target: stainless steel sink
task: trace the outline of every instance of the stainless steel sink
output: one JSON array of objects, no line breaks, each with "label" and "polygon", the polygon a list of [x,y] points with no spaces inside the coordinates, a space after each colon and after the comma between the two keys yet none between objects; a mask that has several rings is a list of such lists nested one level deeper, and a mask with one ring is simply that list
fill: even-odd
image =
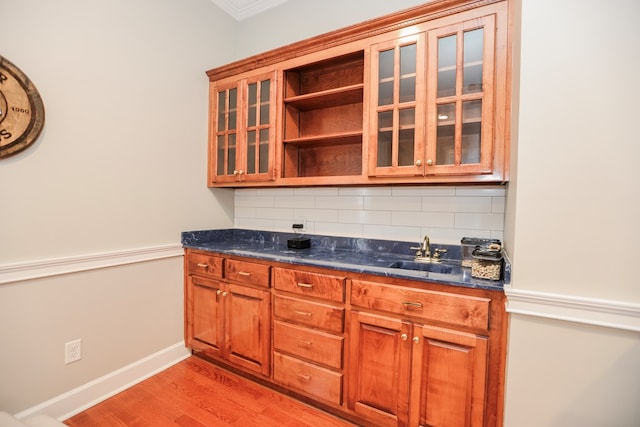
[{"label": "stainless steel sink", "polygon": [[456,270],[455,266],[449,264],[433,263],[425,263],[413,261],[398,261],[393,263],[388,267],[409,270],[421,271],[444,274],[451,274]]}]

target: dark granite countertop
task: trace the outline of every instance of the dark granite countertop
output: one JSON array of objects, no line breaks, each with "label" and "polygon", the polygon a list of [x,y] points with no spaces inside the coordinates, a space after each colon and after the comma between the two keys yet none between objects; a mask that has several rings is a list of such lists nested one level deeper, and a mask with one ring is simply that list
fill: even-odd
[{"label": "dark granite countertop", "polygon": [[288,249],[286,240],[296,236],[292,233],[271,232],[241,229],[221,229],[182,232],[181,239],[183,247],[207,251],[236,255],[297,265],[314,266],[353,272],[408,279],[472,288],[502,291],[505,283],[510,283],[510,264],[506,258],[503,280],[495,281],[472,278],[470,269],[460,267],[460,246],[431,243],[431,249],[440,248],[448,249],[443,258],[442,264],[452,268],[452,272],[446,274],[389,267],[396,261],[411,261],[415,252],[410,247],[417,246],[419,242],[408,242],[314,235],[304,235],[311,239],[311,247],[307,249]]}]

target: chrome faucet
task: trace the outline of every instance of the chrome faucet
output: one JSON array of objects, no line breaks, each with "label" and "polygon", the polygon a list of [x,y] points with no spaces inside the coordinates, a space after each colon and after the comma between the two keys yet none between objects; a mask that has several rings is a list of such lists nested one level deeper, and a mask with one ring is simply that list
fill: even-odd
[{"label": "chrome faucet", "polygon": [[440,262],[442,254],[447,252],[447,249],[436,248],[432,257],[429,235],[425,235],[421,244],[419,247],[409,247],[413,250],[416,250],[415,261],[420,262]]},{"label": "chrome faucet", "polygon": [[425,235],[420,247],[412,247],[409,249],[416,250],[416,258],[424,259],[428,259],[431,258],[430,241],[428,235]]}]

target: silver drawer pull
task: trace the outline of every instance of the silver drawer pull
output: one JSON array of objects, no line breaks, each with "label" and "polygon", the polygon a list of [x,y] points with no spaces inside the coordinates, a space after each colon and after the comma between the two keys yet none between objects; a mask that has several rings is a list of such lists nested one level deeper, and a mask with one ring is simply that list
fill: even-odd
[{"label": "silver drawer pull", "polygon": [[208,264],[199,263],[198,262],[197,267],[204,268],[208,268]]},{"label": "silver drawer pull", "polygon": [[297,285],[298,287],[305,288],[313,288],[313,284],[304,283],[298,282]]},{"label": "silver drawer pull", "polygon": [[303,380],[308,381],[312,378],[311,377],[310,375],[306,375],[299,372],[296,372],[296,374],[299,378]]},{"label": "silver drawer pull", "polygon": [[402,305],[413,307],[422,308],[422,303],[416,302],[406,301],[401,303],[404,304]]},{"label": "silver drawer pull", "polygon": [[240,271],[239,270],[238,274],[244,276],[251,276],[251,273],[250,272]]},{"label": "silver drawer pull", "polygon": [[308,312],[300,311],[295,311],[293,312],[301,316],[310,317],[312,316],[312,313]]}]

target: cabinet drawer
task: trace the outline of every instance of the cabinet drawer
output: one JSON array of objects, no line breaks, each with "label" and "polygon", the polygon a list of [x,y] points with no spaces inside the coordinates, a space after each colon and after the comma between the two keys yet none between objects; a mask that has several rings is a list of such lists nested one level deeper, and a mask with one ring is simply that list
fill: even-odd
[{"label": "cabinet drawer", "polygon": [[342,369],[343,337],[329,334],[299,326],[285,323],[276,320],[274,323],[274,348],[281,351],[337,369]]},{"label": "cabinet drawer", "polygon": [[432,291],[392,285],[385,285],[373,282],[353,280],[351,291],[351,304],[355,306],[390,312],[403,315],[418,317],[429,320],[435,320],[460,325],[484,329],[488,329],[489,323],[489,309],[490,299],[484,298]]},{"label": "cabinet drawer", "polygon": [[345,277],[335,276],[329,275],[282,268],[274,268],[274,286],[276,289],[329,300],[339,302],[344,302]]},{"label": "cabinet drawer", "polygon": [[269,287],[270,266],[266,265],[230,259],[225,259],[225,278],[231,280],[242,283],[260,286]]},{"label": "cabinet drawer", "polygon": [[310,363],[276,352],[274,354],[274,380],[290,389],[297,390],[335,404],[342,405],[342,374],[328,369],[319,367]]},{"label": "cabinet drawer", "polygon": [[316,302],[312,302],[286,296],[278,295],[274,299],[274,317],[282,320],[286,320],[336,333],[342,333],[344,320],[344,308],[335,307],[330,305]]},{"label": "cabinet drawer", "polygon": [[223,258],[215,256],[205,253],[188,251],[186,255],[186,262],[187,274],[193,274],[216,278],[221,278],[223,269]]}]

